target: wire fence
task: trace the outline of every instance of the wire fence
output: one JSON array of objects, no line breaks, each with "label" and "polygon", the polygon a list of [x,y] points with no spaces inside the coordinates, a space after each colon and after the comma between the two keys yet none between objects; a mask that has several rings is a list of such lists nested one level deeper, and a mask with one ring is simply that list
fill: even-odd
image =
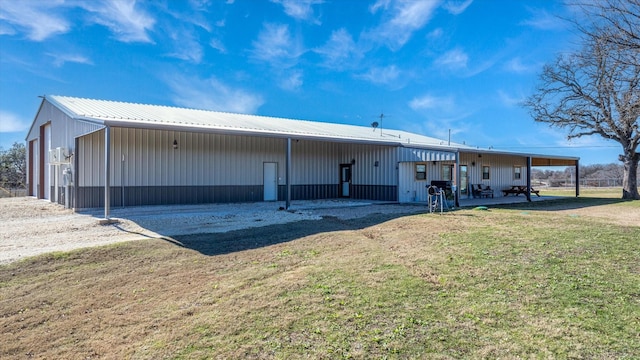
[{"label": "wire fence", "polygon": [[0,187],[0,198],[11,197],[22,197],[27,196],[27,189],[23,188],[14,188]]},{"label": "wire fence", "polygon": [[[621,187],[623,180],[621,179],[616,179],[607,178],[603,179],[580,179],[578,184],[582,187]],[[536,180],[533,182],[544,186],[545,185],[551,187],[575,187],[575,179],[546,179],[544,180]]]}]

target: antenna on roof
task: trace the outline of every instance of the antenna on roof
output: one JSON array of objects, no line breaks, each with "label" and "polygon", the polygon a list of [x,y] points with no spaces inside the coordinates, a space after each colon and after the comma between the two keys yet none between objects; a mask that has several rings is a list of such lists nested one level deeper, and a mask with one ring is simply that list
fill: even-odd
[{"label": "antenna on roof", "polygon": [[374,128],[374,132],[377,127],[380,127],[380,134],[382,137],[382,121],[385,117],[389,117],[382,112],[377,116],[379,119],[379,121],[375,121],[370,125]]}]

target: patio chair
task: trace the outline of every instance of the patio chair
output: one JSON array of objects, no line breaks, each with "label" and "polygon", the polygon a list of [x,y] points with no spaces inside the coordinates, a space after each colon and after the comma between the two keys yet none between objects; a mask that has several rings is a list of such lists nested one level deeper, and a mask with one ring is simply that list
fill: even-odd
[{"label": "patio chair", "polygon": [[472,184],[470,184],[472,196],[474,198],[480,198],[482,197],[481,186],[480,184],[476,186],[475,186]]}]

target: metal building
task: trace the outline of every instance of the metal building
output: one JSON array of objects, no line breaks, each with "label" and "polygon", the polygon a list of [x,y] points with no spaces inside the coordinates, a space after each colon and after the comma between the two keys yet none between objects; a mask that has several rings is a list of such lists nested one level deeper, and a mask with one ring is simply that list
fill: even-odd
[{"label": "metal building", "polygon": [[530,166],[578,166],[578,158],[536,155],[478,149],[413,133],[387,129],[160,106],[59,96],[45,96],[27,135],[28,194],[77,209],[103,207],[107,216],[109,207],[148,205],[267,201],[286,201],[288,207],[290,200],[344,198],[406,202],[426,200],[426,189],[431,180],[442,180],[455,182],[459,196],[471,196],[467,184],[483,183],[498,190],[494,196],[502,196],[499,189],[504,186],[530,183]]}]

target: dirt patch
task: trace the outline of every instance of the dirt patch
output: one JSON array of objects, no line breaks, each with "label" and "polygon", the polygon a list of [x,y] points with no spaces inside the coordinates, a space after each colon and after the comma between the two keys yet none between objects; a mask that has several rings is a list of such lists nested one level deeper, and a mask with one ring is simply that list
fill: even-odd
[{"label": "dirt patch", "polygon": [[566,214],[573,216],[588,217],[603,220],[608,223],[625,226],[631,226],[640,227],[640,206],[628,206],[623,209],[625,209],[623,213],[615,211],[612,211],[611,207],[605,206],[592,206],[594,207],[589,207],[567,210],[560,210],[559,213]]}]

